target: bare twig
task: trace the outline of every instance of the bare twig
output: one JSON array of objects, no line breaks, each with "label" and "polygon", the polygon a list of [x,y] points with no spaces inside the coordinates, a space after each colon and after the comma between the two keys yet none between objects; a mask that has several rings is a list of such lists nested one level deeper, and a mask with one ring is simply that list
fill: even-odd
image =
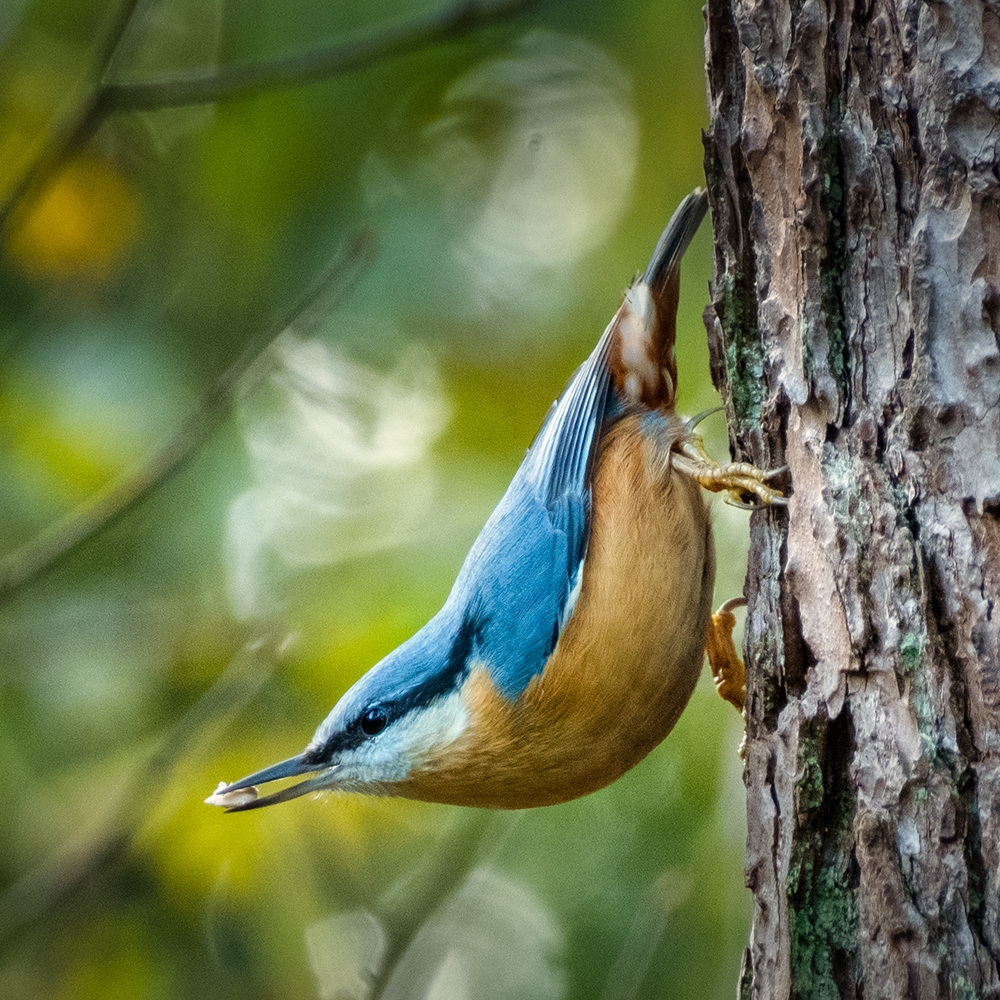
[{"label": "bare twig", "polygon": [[371,236],[363,232],[331,264],[326,271],[295,304],[248,345],[238,359],[214,380],[168,442],[147,461],[101,491],[79,508],[0,560],[0,604],[7,602],[19,589],[56,565],[84,541],[96,535],[141,501],[179,469],[195,448],[227,415],[236,390],[254,363],[279,334],[304,318],[320,298],[326,307],[343,298],[369,263],[374,253]]},{"label": "bare twig", "polygon": [[16,211],[31,202],[51,176],[92,136],[107,113],[106,100],[103,96],[103,79],[131,20],[139,0],[122,0],[114,12],[105,31],[94,52],[90,74],[91,84],[88,94],[54,130],[36,160],[10,192],[0,208],[0,249],[5,244]]},{"label": "bare twig", "polygon": [[[208,103],[275,88],[296,86],[371,66],[379,61],[456,37],[517,13],[535,0],[459,0],[451,5],[422,17],[367,36],[258,64],[237,66],[139,84],[97,83],[53,136],[0,208],[0,249],[14,220],[41,191],[46,183],[93,135],[108,116],[116,111],[145,110]],[[138,502],[173,472],[228,410],[232,389],[261,351],[291,320],[271,330],[263,345],[251,347],[215,381],[171,440],[146,464],[98,494],[84,506],[0,560],[0,604]],[[94,79],[102,82],[134,12],[138,0],[122,0],[96,53]],[[293,314],[303,311],[322,289],[322,283],[306,295]],[[345,276],[332,274],[325,281],[335,283]],[[363,254],[356,243],[353,263]],[[349,271],[350,258],[342,265]]]},{"label": "bare twig", "polygon": [[[298,86],[369,67],[381,61],[455,38],[507,18],[533,4],[537,0],[457,0],[453,4],[419,18],[341,42],[255,64],[227,66],[141,83],[121,84],[101,82],[63,124],[0,208],[0,248],[7,239],[15,213],[20,212],[77,149],[86,143],[109,115],[121,111],[150,110],[212,103],[245,96],[263,91]],[[115,51],[137,0],[127,0],[115,22],[117,34],[111,33],[101,50],[105,53],[102,74]]]},{"label": "bare twig", "polygon": [[476,865],[482,863],[482,857],[491,842],[501,835],[513,817],[477,810],[476,814],[459,817],[448,834],[418,869],[411,873],[405,905],[401,906],[391,898],[383,898],[375,909],[380,921],[387,929],[388,947],[380,968],[370,983],[369,1000],[381,1000],[403,957],[420,931],[448,899],[455,896]]},{"label": "bare twig", "polygon": [[143,83],[110,85],[105,86],[110,111],[147,110],[211,103],[269,90],[298,86],[365,68],[378,62],[458,37],[505,18],[532,4],[534,0],[460,0],[452,5],[399,25],[385,27],[375,34],[367,34],[338,43],[256,64],[227,66]]},{"label": "bare twig", "polygon": [[97,44],[94,55],[94,79],[101,83],[115,55],[135,12],[140,0],[123,0],[113,12],[103,37]]}]

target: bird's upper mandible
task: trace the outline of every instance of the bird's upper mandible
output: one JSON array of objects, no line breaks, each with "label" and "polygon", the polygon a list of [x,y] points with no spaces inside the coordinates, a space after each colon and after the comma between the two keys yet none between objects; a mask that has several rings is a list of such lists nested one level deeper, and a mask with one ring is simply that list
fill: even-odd
[{"label": "bird's upper mandible", "polygon": [[[700,672],[710,624],[714,561],[710,522],[700,485],[764,503],[780,499],[753,466],[716,467],[674,409],[677,379],[674,345],[680,259],[708,209],[705,192],[695,191],[674,212],[642,277],[631,288],[592,352],[554,404],[505,494],[475,542],[440,613],[362,677],[338,702],[303,753],[229,785],[222,785],[208,801],[235,810],[258,807],[323,789],[369,792],[475,806],[518,808],[565,801],[609,784],[640,760],[668,734],[689,698]],[[306,780],[259,798],[256,785],[293,776]]]}]

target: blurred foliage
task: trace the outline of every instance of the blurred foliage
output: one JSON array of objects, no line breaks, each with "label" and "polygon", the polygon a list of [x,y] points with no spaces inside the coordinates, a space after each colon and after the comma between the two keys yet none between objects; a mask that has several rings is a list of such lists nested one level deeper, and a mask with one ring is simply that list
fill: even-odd
[{"label": "blurred foliage", "polygon": [[[0,13],[0,203],[10,210],[0,269],[0,552],[16,553],[135,472],[219,393],[220,374],[275,333],[273,326],[334,259],[355,270],[246,370],[217,418],[185,442],[186,460],[110,523],[8,595],[0,610],[0,791],[7,806],[0,815],[0,995],[7,997],[399,997],[731,997],[751,906],[742,880],[743,810],[736,717],[704,681],[665,745],[613,787],[568,805],[510,815],[345,796],[230,817],[201,803],[216,784],[297,752],[344,688],[437,610],[463,557],[564,381],[590,350],[677,201],[700,180],[704,96],[701,2],[540,3],[464,33],[341,75],[208,104],[106,113],[86,141],[60,152],[60,139],[101,81],[125,85],[256,63],[371,36],[435,9],[416,0],[232,4],[217,0],[16,0]],[[679,353],[681,408],[693,413],[714,405],[701,320],[711,255],[707,225],[690,251],[683,279]],[[742,588],[745,516],[717,507],[720,600]],[[32,164],[58,151],[38,190],[18,188]],[[706,423],[710,450],[723,455],[726,431],[719,416]]]}]

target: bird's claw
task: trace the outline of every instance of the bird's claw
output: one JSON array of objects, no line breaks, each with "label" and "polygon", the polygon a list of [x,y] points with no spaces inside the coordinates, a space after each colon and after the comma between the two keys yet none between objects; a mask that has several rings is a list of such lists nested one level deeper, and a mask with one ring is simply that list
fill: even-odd
[{"label": "bird's claw", "polygon": [[706,650],[714,683],[720,696],[731,704],[740,712],[744,710],[746,690],[746,672],[744,663],[736,651],[732,635],[736,622],[733,609],[747,604],[745,598],[739,597],[726,602],[712,615],[706,640]]},{"label": "bird's claw", "polygon": [[723,493],[726,504],[749,510],[770,506],[787,506],[787,500],[780,491],[768,485],[768,481],[787,471],[787,465],[771,470],[762,470],[751,464],[741,462],[719,465],[706,454],[701,436],[690,432],[675,445],[672,459],[673,466],[696,480],[704,488],[710,491]]}]

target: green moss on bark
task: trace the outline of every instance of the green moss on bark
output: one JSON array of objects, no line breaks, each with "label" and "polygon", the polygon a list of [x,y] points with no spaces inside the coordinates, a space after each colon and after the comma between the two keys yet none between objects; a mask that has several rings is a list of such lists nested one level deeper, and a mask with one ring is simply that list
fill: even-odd
[{"label": "green moss on bark", "polygon": [[760,427],[761,408],[764,397],[764,357],[757,320],[755,292],[751,283],[743,281],[738,282],[728,275],[721,282],[722,300],[721,319],[726,345],[726,370],[735,418],[741,427]]},{"label": "green moss on bark", "polygon": [[846,710],[833,722],[820,719],[804,725],[800,734],[799,763],[803,773],[796,787],[797,836],[792,851],[787,885],[793,997],[815,1000],[837,1000],[842,994],[845,979],[853,979],[857,944],[858,914],[850,848],[854,809],[847,771],[850,749],[849,725]]}]

